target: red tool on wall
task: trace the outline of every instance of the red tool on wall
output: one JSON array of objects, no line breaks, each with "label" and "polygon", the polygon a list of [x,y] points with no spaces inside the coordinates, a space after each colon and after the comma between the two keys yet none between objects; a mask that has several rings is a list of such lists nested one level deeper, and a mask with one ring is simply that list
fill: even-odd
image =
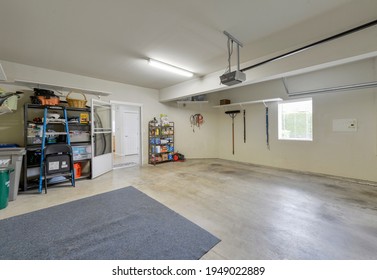
[{"label": "red tool on wall", "polygon": [[199,113],[197,114],[191,115],[190,118],[191,127],[193,127],[193,132],[195,132],[195,127],[196,125],[199,129],[200,127],[204,122],[204,117],[200,114]]}]

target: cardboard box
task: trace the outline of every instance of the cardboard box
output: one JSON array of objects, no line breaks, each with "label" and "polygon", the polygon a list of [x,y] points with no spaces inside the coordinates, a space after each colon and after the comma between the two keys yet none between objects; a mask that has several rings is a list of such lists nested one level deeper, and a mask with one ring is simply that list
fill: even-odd
[{"label": "cardboard box", "polygon": [[88,124],[89,122],[89,113],[80,113],[80,124]]},{"label": "cardboard box", "polygon": [[224,99],[220,100],[220,105],[226,105],[231,103],[229,99]]}]

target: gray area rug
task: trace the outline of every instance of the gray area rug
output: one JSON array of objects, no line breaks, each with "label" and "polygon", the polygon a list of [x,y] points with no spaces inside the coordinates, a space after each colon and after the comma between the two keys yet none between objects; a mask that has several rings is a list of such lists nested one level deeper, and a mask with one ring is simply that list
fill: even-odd
[{"label": "gray area rug", "polygon": [[155,260],[159,259],[174,260],[198,259],[216,245],[220,240],[200,227],[133,187],[128,187],[78,200],[49,208],[6,219],[0,221],[0,259],[7,260],[39,260],[54,259],[61,260],[65,259],[76,260],[84,259],[89,260],[95,259],[108,260]]}]

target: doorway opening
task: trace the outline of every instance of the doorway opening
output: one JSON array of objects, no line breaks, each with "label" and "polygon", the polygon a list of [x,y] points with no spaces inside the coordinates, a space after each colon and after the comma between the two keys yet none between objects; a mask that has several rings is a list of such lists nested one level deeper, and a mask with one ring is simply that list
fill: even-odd
[{"label": "doorway opening", "polygon": [[112,152],[112,122],[111,105],[109,102],[93,99],[92,100],[91,112],[92,116],[92,134],[91,141],[93,150],[92,165],[92,178],[95,178],[107,172],[111,171],[113,167]]},{"label": "doorway opening", "polygon": [[113,148],[112,152],[113,156],[113,169],[137,166],[142,164],[142,143],[141,122],[142,124],[141,114],[142,106],[138,104],[112,101],[112,116],[113,124],[112,122],[113,136]]}]

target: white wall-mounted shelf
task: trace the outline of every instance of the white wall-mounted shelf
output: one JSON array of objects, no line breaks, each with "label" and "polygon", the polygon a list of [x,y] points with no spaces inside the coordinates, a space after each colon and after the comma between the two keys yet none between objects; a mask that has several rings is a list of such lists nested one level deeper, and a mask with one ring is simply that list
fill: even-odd
[{"label": "white wall-mounted shelf", "polygon": [[72,91],[77,92],[81,92],[87,94],[99,96],[108,96],[112,93],[87,89],[72,87],[68,87],[59,85],[40,83],[41,82],[28,81],[20,80],[16,80],[15,79],[14,84],[24,86],[31,88],[40,88],[54,90],[60,92],[68,92]]},{"label": "white wall-mounted shelf", "polygon": [[208,103],[208,101],[177,101],[177,104],[204,104]]},{"label": "white wall-mounted shelf", "polygon": [[240,106],[252,104],[264,103],[275,102],[281,101],[284,99],[278,98],[275,98],[271,99],[266,99],[262,100],[250,101],[235,103],[228,104],[222,105],[213,106],[213,108],[223,108],[235,106]]}]

